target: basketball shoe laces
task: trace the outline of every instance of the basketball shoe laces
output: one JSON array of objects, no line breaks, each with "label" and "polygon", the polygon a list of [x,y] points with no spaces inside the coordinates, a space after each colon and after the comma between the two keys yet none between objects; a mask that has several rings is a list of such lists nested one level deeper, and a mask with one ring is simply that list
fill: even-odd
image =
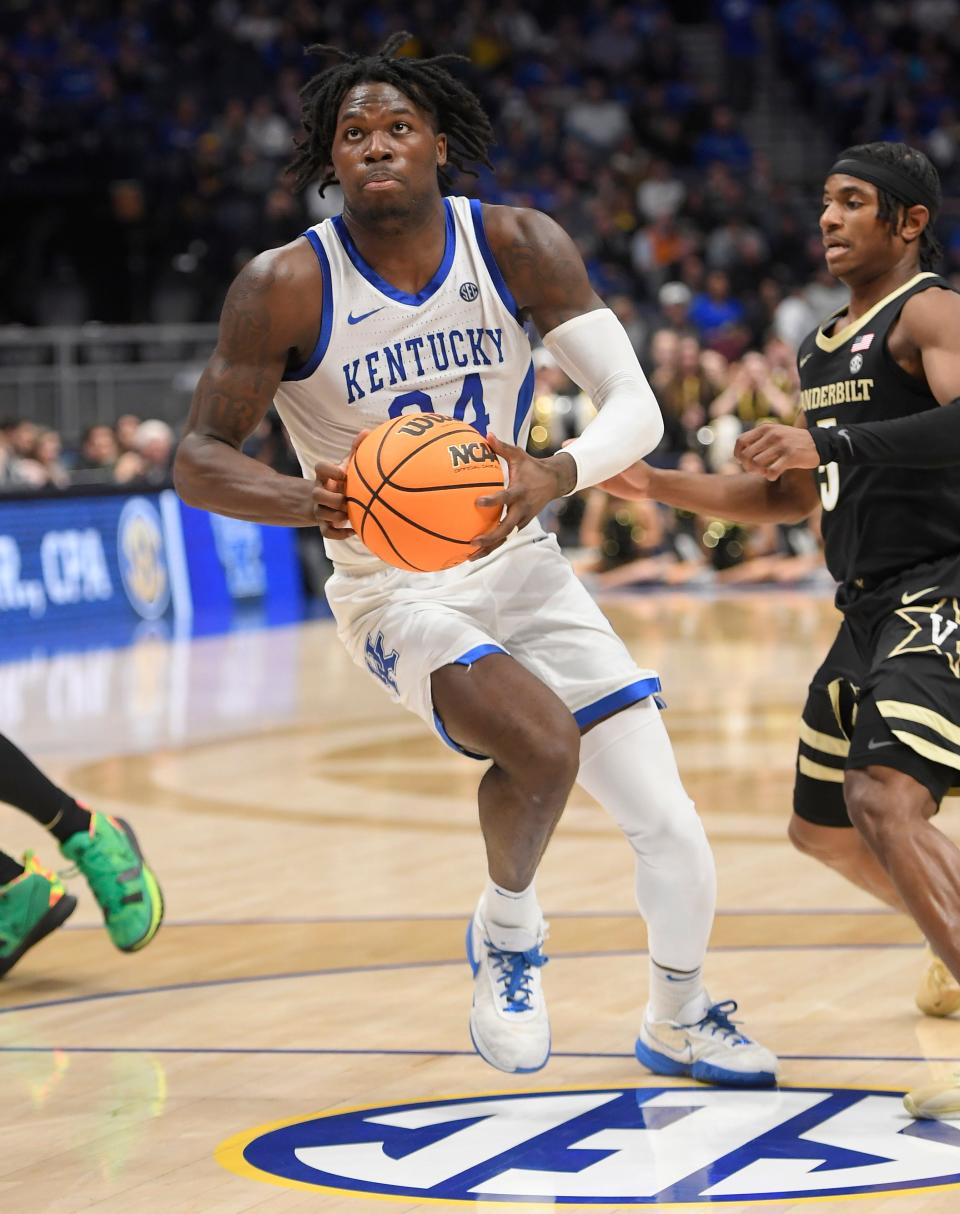
[{"label": "basketball shoe laces", "polygon": [[[132,894],[124,887],[141,874],[141,866],[123,837],[118,837],[112,834],[108,836],[93,836],[83,851],[81,861],[59,871],[60,880],[68,880],[81,874],[85,876],[97,901],[107,916],[121,912],[129,901],[142,901],[142,895]],[[123,871],[120,866],[133,860],[132,865]]]},{"label": "basketball shoe laces", "polygon": [[734,1038],[728,1041],[729,1045],[750,1044],[750,1039],[741,1034],[729,1017],[739,1008],[736,1001],[731,999],[714,1004],[709,1007],[701,1020],[697,1022],[696,1027],[705,1030],[709,1029],[712,1036],[720,1035],[725,1039]]},{"label": "basketball shoe laces", "polygon": [[501,988],[500,995],[505,1002],[505,1011],[516,1013],[532,1010],[532,991],[529,985],[532,978],[532,969],[544,966],[549,960],[542,952],[539,946],[521,952],[496,949],[488,939],[483,942],[488,949],[491,963],[497,972],[496,981]]}]

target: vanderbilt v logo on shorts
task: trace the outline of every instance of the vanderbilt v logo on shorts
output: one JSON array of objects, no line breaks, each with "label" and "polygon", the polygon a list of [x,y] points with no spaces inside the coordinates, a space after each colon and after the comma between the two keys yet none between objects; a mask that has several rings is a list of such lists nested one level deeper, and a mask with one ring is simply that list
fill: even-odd
[{"label": "vanderbilt v logo on shorts", "polygon": [[[908,625],[908,631],[889,651],[887,659],[904,655],[928,653],[939,654],[946,658],[949,668],[954,677],[960,679],[960,606],[957,599],[944,597],[929,605],[914,604],[897,609],[894,615]],[[932,588],[912,594],[908,592],[901,595],[901,602],[907,603],[929,593]]]}]

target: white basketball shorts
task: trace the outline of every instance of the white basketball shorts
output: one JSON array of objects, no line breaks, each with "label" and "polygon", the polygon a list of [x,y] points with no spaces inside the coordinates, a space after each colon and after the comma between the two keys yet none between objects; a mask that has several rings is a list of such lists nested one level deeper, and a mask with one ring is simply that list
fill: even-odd
[{"label": "white basketball shorts", "polygon": [[381,567],[371,573],[338,569],[326,584],[326,594],[337,625],[338,634],[354,661],[378,680],[392,698],[422,718],[447,744],[464,753],[447,735],[432,703],[431,674],[453,662],[467,665],[493,652],[509,654],[556,693],[583,729],[600,718],[660,691],[660,681],[654,671],[639,669],[559,549],[558,542],[534,521],[484,560],[433,575]]}]

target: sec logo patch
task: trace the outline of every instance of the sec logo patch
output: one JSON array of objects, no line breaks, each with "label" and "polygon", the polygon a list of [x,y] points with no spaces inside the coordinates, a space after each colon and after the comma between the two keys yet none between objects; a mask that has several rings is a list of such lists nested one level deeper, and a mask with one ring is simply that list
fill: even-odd
[{"label": "sec logo patch", "polygon": [[454,1202],[546,1203],[586,1206],[676,1203],[716,1204],[892,1193],[937,1186],[960,1186],[960,1130],[946,1122],[914,1121],[904,1112],[900,1093],[857,1089],[785,1088],[761,1092],[700,1088],[629,1087],[474,1096],[335,1112],[247,1131],[223,1143],[216,1152],[219,1163],[232,1172],[276,1184],[345,1194]]},{"label": "sec logo patch", "polygon": [[144,619],[153,620],[163,615],[170,603],[171,591],[162,521],[159,512],[147,498],[132,498],[124,505],[119,518],[117,532],[118,561],[123,584],[131,605]]}]

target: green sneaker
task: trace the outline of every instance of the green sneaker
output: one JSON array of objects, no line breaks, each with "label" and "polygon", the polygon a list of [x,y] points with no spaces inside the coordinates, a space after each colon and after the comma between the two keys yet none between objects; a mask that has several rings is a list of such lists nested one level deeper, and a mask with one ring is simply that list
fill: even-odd
[{"label": "green sneaker", "polygon": [[54,872],[41,868],[32,852],[28,851],[23,858],[25,873],[0,888],[0,977],[7,973],[26,951],[63,923],[76,908],[76,899],[66,893],[60,878]]},{"label": "green sneaker", "polygon": [[144,860],[133,831],[124,820],[93,812],[89,831],[76,832],[60,845],[61,851],[86,878],[93,894],[101,908],[109,935],[117,948],[130,952],[143,948],[156,934],[163,918],[163,898],[155,876]]}]

